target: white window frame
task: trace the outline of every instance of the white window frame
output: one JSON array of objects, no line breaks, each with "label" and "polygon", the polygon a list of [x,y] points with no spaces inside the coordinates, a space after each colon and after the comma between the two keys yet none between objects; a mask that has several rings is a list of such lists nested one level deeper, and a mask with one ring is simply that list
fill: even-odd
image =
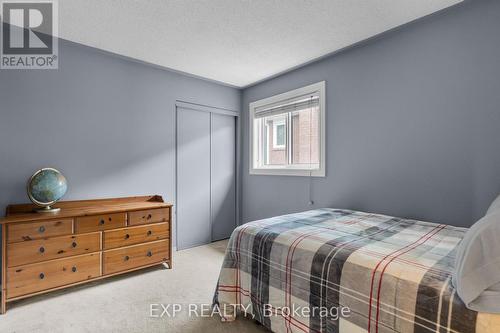
[{"label": "white window frame", "polygon": [[[301,176],[326,177],[326,123],[325,80],[317,83],[253,102],[249,104],[249,173],[252,175],[271,175],[294,176]],[[319,160],[319,168],[313,170],[296,165],[283,165],[258,166],[257,162],[261,152],[261,144],[259,141],[254,152],[254,117],[256,108],[260,108],[287,100],[303,96],[308,94],[319,94]]]}]

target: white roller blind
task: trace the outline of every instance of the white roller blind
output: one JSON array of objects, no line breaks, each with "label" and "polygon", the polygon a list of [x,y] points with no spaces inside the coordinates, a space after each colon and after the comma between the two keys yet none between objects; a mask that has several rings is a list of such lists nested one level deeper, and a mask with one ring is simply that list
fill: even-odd
[{"label": "white roller blind", "polygon": [[295,111],[299,111],[313,107],[319,106],[319,94],[317,93],[302,96],[272,104],[259,107],[254,110],[254,118],[260,118],[282,114]]}]

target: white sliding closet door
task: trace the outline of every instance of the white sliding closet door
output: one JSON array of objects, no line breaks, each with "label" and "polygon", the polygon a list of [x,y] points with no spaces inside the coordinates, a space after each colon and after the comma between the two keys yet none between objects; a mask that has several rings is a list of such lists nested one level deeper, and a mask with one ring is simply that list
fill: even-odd
[{"label": "white sliding closet door", "polygon": [[211,151],[212,163],[211,173],[212,221],[212,240],[214,241],[229,238],[236,225],[236,143],[235,139],[236,135],[236,120],[234,116],[216,114],[212,114],[212,147]]},{"label": "white sliding closet door", "polygon": [[229,237],[237,224],[236,211],[237,200],[236,195],[236,119],[234,115],[221,114],[204,110],[196,110],[195,106],[186,108],[177,106],[177,193],[176,206],[177,248],[182,249],[204,244]]},{"label": "white sliding closet door", "polygon": [[177,199],[176,206],[177,246],[179,250],[211,242],[211,215],[210,198],[211,194],[210,187],[210,165],[211,161],[210,150],[210,113],[190,109],[178,108],[177,113]]}]

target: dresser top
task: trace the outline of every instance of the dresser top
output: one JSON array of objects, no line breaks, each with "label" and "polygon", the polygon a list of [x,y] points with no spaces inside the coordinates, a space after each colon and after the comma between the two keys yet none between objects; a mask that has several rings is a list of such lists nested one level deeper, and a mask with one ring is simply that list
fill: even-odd
[{"label": "dresser top", "polygon": [[0,218],[0,224],[5,224],[34,221],[77,217],[93,215],[106,214],[133,211],[171,207],[172,204],[164,202],[161,196],[155,195],[153,196],[146,196],[91,200],[69,201],[61,201],[52,206],[55,208],[61,208],[60,212],[52,213],[38,213],[33,211],[38,207],[32,204],[28,204],[8,205],[5,218]]}]

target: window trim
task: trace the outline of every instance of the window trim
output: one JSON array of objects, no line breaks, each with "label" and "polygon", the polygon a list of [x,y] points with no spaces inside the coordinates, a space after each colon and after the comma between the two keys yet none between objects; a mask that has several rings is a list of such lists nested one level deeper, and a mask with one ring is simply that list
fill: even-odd
[{"label": "window trim", "polygon": [[[249,104],[249,175],[272,175],[295,176],[302,176],[325,177],[326,173],[326,114],[325,91],[326,82],[323,81],[296,89],[253,102]],[[319,94],[319,118],[320,122],[319,129],[319,145],[320,159],[319,168],[315,170],[306,169],[297,167],[297,165],[279,166],[254,167],[254,163],[258,156],[261,148],[257,147],[254,152],[254,118],[255,110],[264,106],[274,104],[286,100],[313,93]]]}]

